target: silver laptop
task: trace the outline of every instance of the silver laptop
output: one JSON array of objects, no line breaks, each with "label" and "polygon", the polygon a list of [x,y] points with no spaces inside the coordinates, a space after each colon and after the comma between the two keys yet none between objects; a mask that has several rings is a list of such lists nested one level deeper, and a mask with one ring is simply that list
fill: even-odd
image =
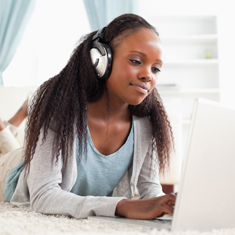
[{"label": "silver laptop", "polygon": [[180,185],[175,207],[174,214],[171,221],[167,216],[161,220],[158,218],[154,220],[138,220],[122,218],[100,217],[89,217],[89,219],[114,221],[124,223],[128,223],[158,228],[172,229],[172,231],[189,230],[208,231],[214,229],[231,228],[235,228],[235,109],[223,106],[222,104],[207,100],[199,99],[195,101],[191,127],[184,159]]}]

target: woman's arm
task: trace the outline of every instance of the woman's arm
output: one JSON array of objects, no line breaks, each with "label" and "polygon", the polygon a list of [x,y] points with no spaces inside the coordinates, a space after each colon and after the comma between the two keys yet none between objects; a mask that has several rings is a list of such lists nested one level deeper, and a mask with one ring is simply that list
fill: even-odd
[{"label": "woman's arm", "polygon": [[[166,195],[162,192],[162,188],[159,182],[158,174],[158,170],[153,166],[155,166],[154,161],[151,165],[151,157],[147,154],[141,169],[137,185],[140,196],[140,200],[132,200],[124,199],[117,204],[115,215],[121,216],[133,219],[153,219],[162,216],[166,213],[172,215],[173,213],[176,198],[175,194],[170,194]],[[152,152],[150,147],[148,153]]]},{"label": "woman's arm", "polygon": [[87,196],[85,197],[76,195],[70,192],[71,189],[76,179],[76,161],[75,157],[71,157],[67,162],[64,170],[61,155],[56,163],[52,161],[52,148],[54,133],[52,130],[48,130],[48,134],[45,142],[42,145],[42,134],[40,137],[33,160],[31,161],[30,170],[27,181],[30,197],[30,204],[35,211],[47,214],[58,214],[69,215],[79,219],[86,218],[91,215],[108,216],[115,216],[115,212],[117,203],[124,198],[122,197],[99,197]]},{"label": "woman's arm", "polygon": [[146,199],[134,200],[124,199],[117,204],[115,215],[122,216],[127,218],[136,219],[154,219],[154,218],[162,216],[167,213],[168,214],[173,215],[173,213],[175,202],[176,196],[174,194],[170,194],[162,196],[153,198]]},{"label": "woman's arm", "polygon": [[[139,173],[138,178],[137,185],[138,191],[140,195],[140,200],[131,200],[125,199],[121,201],[117,204],[116,211],[116,215],[123,216],[128,218],[137,219],[153,219],[157,217],[162,216],[167,213],[172,215],[174,207],[175,201],[175,195],[173,194],[166,195],[162,192],[162,188],[159,181],[158,171],[157,156],[153,155],[152,146],[151,135],[147,135],[152,131],[146,131],[150,126],[141,124],[143,125],[139,125],[139,128],[145,127],[144,130],[141,130],[141,135],[139,135],[137,139],[140,143],[136,144],[141,148],[137,152],[144,155],[144,160]],[[145,151],[147,152],[139,151],[145,149],[144,146],[149,142],[149,147]]]},{"label": "woman's arm", "polygon": [[158,166],[157,153],[152,150],[152,143],[150,143],[149,147],[147,152],[142,166],[140,172],[138,179],[137,186],[140,198],[140,199],[144,199],[162,196],[166,194],[162,192],[162,187],[159,180],[159,173]]}]

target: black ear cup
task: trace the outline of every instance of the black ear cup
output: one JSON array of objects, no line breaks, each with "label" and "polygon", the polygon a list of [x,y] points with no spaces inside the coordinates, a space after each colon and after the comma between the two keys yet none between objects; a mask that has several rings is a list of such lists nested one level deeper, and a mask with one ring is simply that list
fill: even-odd
[{"label": "black ear cup", "polygon": [[105,43],[103,38],[105,30],[106,27],[104,27],[95,34],[92,39],[92,47],[90,50],[90,55],[92,63],[93,66],[99,79],[107,79],[109,76],[111,72],[112,66],[112,53],[111,49],[108,44]]}]

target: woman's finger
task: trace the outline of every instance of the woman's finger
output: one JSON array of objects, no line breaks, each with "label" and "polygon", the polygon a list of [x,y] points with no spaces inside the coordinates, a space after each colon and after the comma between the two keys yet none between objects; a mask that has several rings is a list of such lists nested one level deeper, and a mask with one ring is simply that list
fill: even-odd
[{"label": "woman's finger", "polygon": [[160,206],[160,211],[158,207],[157,209],[156,214],[156,217],[162,216],[162,214],[165,215],[163,214],[168,214],[173,215],[174,208],[171,206],[166,205],[168,204],[162,203]]},{"label": "woman's finger", "polygon": [[164,199],[165,203],[171,203],[175,204],[176,198],[175,194],[168,194],[164,196]]}]

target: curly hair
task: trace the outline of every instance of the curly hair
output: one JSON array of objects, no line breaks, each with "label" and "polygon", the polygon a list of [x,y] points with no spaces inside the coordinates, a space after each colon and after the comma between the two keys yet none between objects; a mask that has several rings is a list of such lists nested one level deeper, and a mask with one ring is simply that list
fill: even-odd
[{"label": "curly hair", "polygon": [[[54,154],[53,159],[57,161],[61,151],[64,164],[72,155],[74,139],[78,138],[79,159],[81,159],[83,150],[86,152],[87,135],[87,103],[98,100],[106,89],[106,82],[98,79],[91,62],[90,55],[90,50],[92,43],[92,38],[96,31],[85,36],[80,40],[80,44],[74,50],[67,64],[59,74],[51,78],[42,84],[38,89],[31,105],[32,110],[28,120],[25,143],[25,158],[24,167],[30,169],[30,162],[34,156],[40,132],[43,131],[43,142],[45,142],[49,127],[53,124],[53,130],[56,134],[53,143],[52,149]],[[172,130],[169,122],[161,99],[155,87],[154,89],[144,100],[140,105],[129,105],[131,114],[141,117],[148,116],[152,126],[153,143],[156,147],[160,172],[164,172],[165,168],[169,165],[170,154],[173,146],[173,139]],[[106,28],[104,38],[105,42],[110,46],[113,53],[121,43],[123,39],[143,28],[147,28],[154,31],[158,35],[154,27],[141,17],[133,14],[124,14],[114,19]]]}]

